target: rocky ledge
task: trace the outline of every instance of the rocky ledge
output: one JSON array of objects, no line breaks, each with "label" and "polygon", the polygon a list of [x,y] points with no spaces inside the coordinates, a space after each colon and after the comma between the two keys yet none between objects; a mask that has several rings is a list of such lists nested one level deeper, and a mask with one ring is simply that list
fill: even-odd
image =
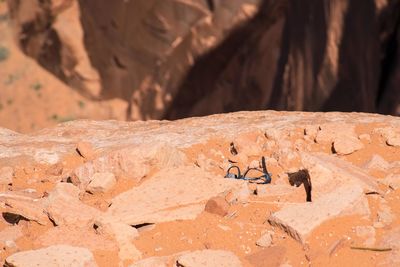
[{"label": "rocky ledge", "polygon": [[[0,257],[6,266],[258,266],[297,266],[309,264],[360,265],[400,265],[400,223],[399,219],[400,185],[400,118],[362,113],[310,113],[263,111],[259,112],[243,112],[174,121],[125,122],[113,121],[72,121],[28,135],[0,128],[0,242],[1,246]],[[243,171],[248,167],[261,169],[261,157],[266,158],[266,165],[273,182],[267,184],[224,177],[230,166],[237,166]]]}]

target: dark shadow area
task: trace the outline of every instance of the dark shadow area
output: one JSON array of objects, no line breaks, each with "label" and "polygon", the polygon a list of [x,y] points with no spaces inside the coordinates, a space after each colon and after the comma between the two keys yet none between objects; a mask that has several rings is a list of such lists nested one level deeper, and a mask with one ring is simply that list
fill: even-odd
[{"label": "dark shadow area", "polygon": [[306,201],[308,202],[312,202],[312,185],[310,176],[308,170],[304,169],[293,173],[288,173],[290,185],[298,187],[302,185],[303,183],[306,194]]}]

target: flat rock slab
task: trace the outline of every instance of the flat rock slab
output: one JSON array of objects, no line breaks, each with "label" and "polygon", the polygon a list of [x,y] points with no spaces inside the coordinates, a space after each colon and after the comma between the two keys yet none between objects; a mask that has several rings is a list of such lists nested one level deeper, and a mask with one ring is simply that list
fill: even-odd
[{"label": "flat rock slab", "polygon": [[179,256],[177,260],[178,266],[191,267],[213,267],[217,266],[222,267],[238,267],[242,266],[242,264],[238,257],[233,253],[229,251],[219,250],[201,250],[197,251],[191,252]]},{"label": "flat rock slab", "polygon": [[81,202],[78,197],[79,189],[73,185],[69,183],[58,183],[53,191],[49,193],[49,197],[42,199],[45,210],[48,215],[56,225],[67,225],[86,226],[90,225],[94,220],[101,212],[94,208]]},{"label": "flat rock slab", "polygon": [[362,169],[337,157],[322,153],[301,153],[302,162],[304,167],[309,170],[312,184],[312,195],[314,200],[334,190],[342,185],[355,184],[359,185],[366,192],[380,192],[378,185],[375,179]]},{"label": "flat rock slab", "polygon": [[86,248],[75,247],[64,245],[57,245],[41,249],[25,251],[16,253],[10,256],[6,260],[6,266],[13,267],[32,267],[36,266],[57,267],[93,267],[97,266],[92,253]]},{"label": "flat rock slab", "polygon": [[352,185],[345,185],[326,195],[313,202],[303,203],[289,204],[285,206],[279,211],[274,213],[269,217],[268,222],[272,225],[280,227],[296,240],[304,244],[307,238],[312,232],[315,229],[323,223],[340,215],[354,215],[356,214],[365,215],[369,214],[368,202],[364,195],[362,187],[354,184]]},{"label": "flat rock slab", "polygon": [[170,221],[181,219],[193,219],[204,210],[205,202],[212,197],[219,195],[221,193],[240,189],[244,182],[232,179],[221,178],[205,172],[196,167],[180,167],[182,168],[168,169],[161,171],[141,185],[119,195],[112,200],[112,204],[105,216],[117,221],[132,225]]},{"label": "flat rock slab", "polygon": [[[76,247],[84,247],[90,249],[91,251],[98,250],[117,251],[118,249],[116,242],[105,236],[97,234],[92,228],[85,228],[70,226],[58,226],[51,228],[37,238],[34,242],[35,246],[39,247],[47,247],[61,244],[68,245]],[[84,236],[86,238],[81,238]]]}]

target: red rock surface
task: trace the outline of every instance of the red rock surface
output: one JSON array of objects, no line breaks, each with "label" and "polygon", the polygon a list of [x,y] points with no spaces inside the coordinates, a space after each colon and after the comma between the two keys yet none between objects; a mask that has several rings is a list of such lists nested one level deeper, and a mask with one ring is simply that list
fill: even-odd
[{"label": "red rock surface", "polygon": [[[22,266],[27,262],[43,262],[42,254],[47,253],[57,262],[70,254],[69,260],[100,266],[175,266],[176,262],[196,266],[298,266],[311,264],[319,266],[398,265],[400,257],[399,243],[396,238],[400,222],[398,179],[400,172],[400,148],[386,144],[387,139],[400,128],[400,120],[396,117],[359,113],[311,113],[266,111],[262,112],[244,112],[175,121],[124,122],[83,120],[65,123],[31,134],[20,134],[0,127],[0,166],[12,171],[11,184],[0,184],[0,257],[4,263]],[[241,180],[223,178],[227,169],[234,161],[243,171],[246,166],[258,167],[262,155],[266,158],[267,166],[272,178],[272,184],[257,185]],[[337,154],[332,148],[334,140],[369,135],[370,139],[360,138],[364,146],[348,154]],[[103,192],[90,193],[91,179],[99,179],[103,173],[113,173],[116,183]],[[290,180],[298,170],[308,170],[311,187],[312,202],[306,202],[306,186]],[[207,202],[216,197],[225,203],[224,214],[214,214],[206,211]],[[95,152],[91,160],[82,157],[76,150],[77,142],[89,142]],[[390,249],[382,252],[358,250],[351,247]],[[351,130],[347,136],[336,130],[344,125]],[[74,186],[71,176],[78,174],[82,182]],[[314,136],[325,136],[320,144]],[[310,125],[315,126],[316,131],[310,131]],[[232,154],[232,145],[238,152]]]}]

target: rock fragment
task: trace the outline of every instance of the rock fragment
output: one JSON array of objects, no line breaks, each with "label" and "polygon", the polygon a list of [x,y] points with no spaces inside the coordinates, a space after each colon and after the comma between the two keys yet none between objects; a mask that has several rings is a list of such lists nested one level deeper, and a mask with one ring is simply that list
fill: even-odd
[{"label": "rock fragment", "polygon": [[289,204],[285,206],[279,211],[272,214],[268,220],[271,225],[280,227],[296,240],[304,244],[307,238],[314,229],[326,221],[341,215],[353,215],[357,214],[364,215],[368,215],[369,213],[368,203],[364,195],[363,190],[359,185],[344,185],[331,192],[313,202],[293,204]]},{"label": "rock fragment", "polygon": [[114,187],[116,183],[116,179],[114,174],[112,173],[107,172],[104,172],[100,173],[95,173],[92,178],[86,189],[88,191],[92,193],[99,193],[99,192],[103,193],[108,191]]},{"label": "rock fragment", "polygon": [[224,199],[226,198],[221,197],[217,196],[219,197],[214,197],[208,200],[205,207],[205,211],[209,212],[210,213],[218,215],[223,217],[227,215],[229,211],[230,206],[226,200]]},{"label": "rock fragment", "polygon": [[5,204],[5,211],[8,213],[17,215],[22,217],[31,221],[35,221],[40,224],[45,225],[49,222],[48,218],[44,211],[44,207],[40,199],[37,199],[29,197],[16,194],[5,194],[0,196],[0,201],[3,200]]},{"label": "rock fragment", "polygon": [[388,137],[386,142],[389,146],[400,147],[400,134],[398,134],[396,135],[390,136]]},{"label": "rock fragment", "polygon": [[6,266],[20,267],[33,266],[60,267],[60,266],[67,267],[93,267],[97,266],[92,253],[86,248],[74,247],[66,245],[57,245],[35,250],[30,250],[16,253],[10,256],[6,260]]},{"label": "rock fragment", "polygon": [[218,250],[200,250],[192,252],[186,253],[182,255],[177,258],[177,262],[178,266],[193,267],[213,267],[217,266],[222,267],[238,267],[242,266],[241,262],[237,256],[230,251]]},{"label": "rock fragment", "polygon": [[334,156],[321,153],[304,153],[301,154],[303,166],[308,170],[311,178],[313,199],[317,199],[318,197],[323,196],[327,193],[331,192],[344,184],[356,184],[362,187],[367,192],[380,192],[376,179],[372,177],[362,169],[346,161]]},{"label": "rock fragment", "polygon": [[268,231],[262,235],[256,242],[256,245],[262,247],[270,247],[272,244],[273,240],[273,236],[271,232]]},{"label": "rock fragment", "polygon": [[1,168],[0,169],[0,185],[7,185],[12,184],[14,175],[14,171],[12,167],[6,166]]},{"label": "rock fragment", "polygon": [[49,217],[57,225],[78,225],[82,226],[87,225],[91,225],[93,221],[101,212],[90,206],[83,204],[79,199],[79,189],[73,185],[69,183],[58,183],[54,189],[49,195],[48,197],[43,199],[45,210]]},{"label": "rock fragment", "polygon": [[364,146],[362,142],[357,138],[352,136],[339,136],[341,137],[336,137],[333,143],[333,148],[335,152],[339,155],[348,155],[353,153],[363,148]]},{"label": "rock fragment", "polygon": [[141,252],[137,249],[133,243],[132,244],[133,240],[139,236],[138,230],[135,228],[129,225],[117,222],[111,221],[96,221],[95,224],[98,227],[96,231],[101,234],[105,234],[110,236],[115,239],[118,245],[119,249],[119,253],[118,253],[120,260],[124,261],[126,260],[135,261],[140,260],[142,256]]},{"label": "rock fragment", "polygon": [[366,162],[363,166],[365,168],[369,170],[374,170],[385,171],[389,169],[390,168],[390,164],[383,158],[379,155],[375,154],[371,157],[371,159]]}]

